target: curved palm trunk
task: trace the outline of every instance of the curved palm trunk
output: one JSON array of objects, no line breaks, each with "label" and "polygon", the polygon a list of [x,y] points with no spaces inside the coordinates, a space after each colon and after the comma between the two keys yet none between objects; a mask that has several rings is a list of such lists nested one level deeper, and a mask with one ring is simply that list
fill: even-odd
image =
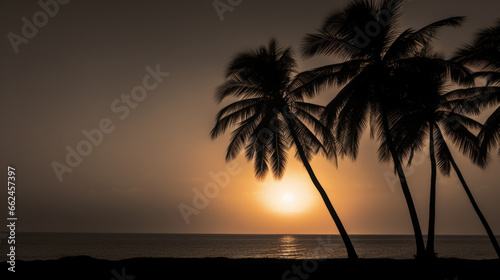
[{"label": "curved palm trunk", "polygon": [[435,155],[434,140],[434,125],[431,123],[429,123],[429,132],[430,136],[429,140],[429,144],[431,167],[431,186],[430,191],[429,214],[429,222],[428,231],[426,252],[428,257],[434,257],[435,255],[434,249],[435,231],[435,220],[436,198],[436,187],[437,167]]},{"label": "curved palm trunk", "polygon": [[382,117],[383,126],[384,132],[386,136],[388,145],[398,176],[402,189],[407,204],[413,227],[417,250],[416,257],[420,258],[424,257],[425,251],[425,247],[422,233],[419,222],[418,217],[408,184],[403,170],[401,162],[397,154],[390,131],[388,119],[388,115],[384,113]]},{"label": "curved palm trunk", "polygon": [[500,247],[493,232],[490,227],[486,219],[479,208],[466,182],[452,156],[450,154],[451,163],[456,173],[459,178],[466,193],[472,205],[483,225],[495,250],[498,257],[500,258]]},{"label": "curved palm trunk", "polygon": [[303,149],[301,145],[295,130],[289,120],[285,118],[293,140],[296,144],[297,151],[311,179],[317,190],[320,194],[332,218],[335,223],[343,241],[345,245],[349,259],[359,259],[356,252],[347,232],[344,227],[339,217],[330,201],[329,197],[321,185],[310,165]]}]

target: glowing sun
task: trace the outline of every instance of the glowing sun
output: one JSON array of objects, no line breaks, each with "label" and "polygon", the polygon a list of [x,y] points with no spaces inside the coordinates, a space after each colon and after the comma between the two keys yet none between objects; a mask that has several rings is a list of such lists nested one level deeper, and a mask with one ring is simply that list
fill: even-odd
[{"label": "glowing sun", "polygon": [[312,204],[315,189],[307,180],[294,178],[286,178],[281,181],[267,181],[262,185],[263,196],[263,200],[266,206],[272,211],[286,214],[295,213],[300,213],[306,211]]},{"label": "glowing sun", "polygon": [[295,200],[295,196],[294,198],[293,194],[289,193],[285,193],[282,197],[282,200],[286,203],[293,203]]}]

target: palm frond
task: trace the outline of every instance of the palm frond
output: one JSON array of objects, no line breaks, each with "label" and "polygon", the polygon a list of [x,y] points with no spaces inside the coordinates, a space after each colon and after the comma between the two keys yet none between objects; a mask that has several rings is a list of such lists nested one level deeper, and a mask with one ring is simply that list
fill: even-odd
[{"label": "palm frond", "polygon": [[264,143],[257,141],[256,144],[256,149],[254,159],[254,171],[255,175],[258,180],[262,180],[266,177],[269,170],[269,160],[270,150],[268,146]]},{"label": "palm frond", "polygon": [[429,44],[431,40],[435,38],[439,30],[444,27],[460,27],[463,22],[465,21],[465,17],[452,17],[437,21],[426,26],[416,31],[409,29],[405,30],[394,42],[385,54],[384,59],[389,60],[394,60],[403,58],[408,56],[408,54],[413,53]]},{"label": "palm frond", "polygon": [[261,119],[260,115],[257,114],[249,118],[239,124],[238,128],[233,131],[232,134],[230,143],[227,148],[226,161],[229,161],[235,159],[247,141],[257,125]]},{"label": "palm frond", "polygon": [[[408,158],[408,167],[412,162],[414,153],[421,150],[423,148],[424,144],[428,138],[429,122],[425,111],[416,111],[414,112],[408,112],[407,114],[399,115],[398,119],[394,121],[390,128],[390,133],[392,137],[394,146],[395,146],[398,156],[402,159]],[[384,137],[379,150],[379,161],[388,161],[392,159],[388,145],[387,139]],[[382,133],[379,137],[383,135]]]},{"label": "palm frond", "polygon": [[323,30],[317,30],[317,34],[308,34],[305,36],[301,45],[301,51],[303,56],[307,58],[318,55],[333,55],[337,56],[341,58],[350,58],[360,53],[360,49],[355,45],[344,39],[337,37],[334,35]]},{"label": "palm frond", "polygon": [[216,116],[216,121],[218,121],[232,113],[245,109],[252,106],[256,106],[259,102],[262,102],[262,99],[258,98],[255,98],[251,99],[245,99],[239,100],[228,105],[220,110]]},{"label": "palm frond", "polygon": [[320,117],[322,113],[323,113],[325,108],[324,106],[306,102],[297,101],[292,103],[292,107],[300,109],[316,117]]},{"label": "palm frond", "polygon": [[336,122],[336,138],[339,144],[339,153],[344,156],[346,155],[353,159],[357,158],[359,150],[359,144],[362,133],[368,123],[369,103],[367,99],[358,92],[355,92],[347,101],[345,105],[339,113]]},{"label": "palm frond", "polygon": [[[362,0],[354,0],[343,9],[335,11],[328,16],[319,30],[314,34],[308,34],[303,41],[302,48],[303,55],[307,57],[320,54],[325,55],[330,55],[345,59],[364,58],[370,56],[374,50],[382,50],[386,44],[394,39],[396,31],[397,21],[400,15],[401,0],[384,0],[378,6],[374,1]],[[373,28],[374,22],[378,29],[377,34],[370,34],[370,28]],[[373,36],[368,37],[364,33],[368,33]]]},{"label": "palm frond", "polygon": [[433,69],[434,73],[441,73],[445,75],[450,78],[453,82],[464,85],[469,86],[474,84],[474,80],[472,77],[470,69],[469,69],[460,63],[449,60],[441,59],[433,57],[424,57],[421,56],[417,57],[413,57],[401,59],[396,62],[397,67],[405,67],[410,69],[415,68],[420,68]]},{"label": "palm frond", "polygon": [[463,98],[467,98],[479,95],[480,94],[492,94],[498,92],[500,92],[500,88],[488,87],[472,87],[468,88],[458,89],[450,91],[443,95],[445,99],[449,100],[452,99]]},{"label": "palm frond", "polygon": [[[323,153],[327,158],[332,159],[335,163],[337,158],[336,141],[331,130],[324,125],[316,116],[314,116],[309,112],[300,108],[295,108],[295,114],[297,117],[297,122],[299,127],[301,131],[306,133],[302,136],[308,141],[306,142],[314,143],[313,146],[317,146]],[[314,129],[314,133],[302,122],[304,121],[310,125]]]},{"label": "palm frond", "polygon": [[453,59],[460,62],[465,63],[474,67],[481,68],[487,70],[500,71],[500,20],[497,20],[496,25],[488,28],[483,29],[476,33],[474,42],[471,44],[467,44],[460,48]]},{"label": "palm frond", "polygon": [[272,152],[270,158],[273,174],[275,179],[281,179],[285,172],[287,160],[287,154],[288,146],[286,143],[286,139],[284,135],[284,127],[285,125],[278,117],[273,120],[272,138],[271,143]]},{"label": "palm frond", "polygon": [[[450,95],[446,96],[449,100],[442,104],[445,105],[453,109],[453,111],[462,113],[478,115],[482,113],[484,108],[495,106],[500,104],[500,87],[475,87],[477,88],[472,88],[456,90],[449,93]],[[461,97],[457,99],[450,99],[456,97]]]},{"label": "palm frond", "polygon": [[307,71],[298,74],[295,80],[291,84],[290,91],[291,95],[296,96],[299,100],[304,97],[308,97],[310,98],[316,96],[321,90],[329,87],[342,85],[358,75],[363,69],[363,67],[368,61],[364,59],[358,59],[356,60],[350,60],[343,63],[336,64],[320,67]]},{"label": "palm frond", "polygon": [[295,157],[300,160],[302,160],[299,153],[299,149],[303,149],[306,158],[309,162],[315,154],[316,155],[320,150],[325,151],[327,150],[323,145],[321,141],[304,123],[297,118],[294,118],[290,120],[295,133],[298,137],[298,141],[292,141],[292,145],[296,147],[296,152]]},{"label": "palm frond", "polygon": [[243,80],[239,77],[233,77],[225,82],[216,89],[215,96],[217,103],[221,103],[226,97],[232,96],[241,98],[256,97],[260,97],[265,96],[265,92],[261,86],[254,84],[248,82]]},{"label": "palm frond", "polygon": [[[257,100],[243,100],[238,102],[237,102],[230,105],[221,110],[217,116],[216,124],[210,133],[210,138],[214,139],[225,132],[227,128],[231,127],[241,121],[245,120],[259,111],[258,102]],[[248,103],[242,101],[250,101]],[[228,112],[233,111],[230,113]]]},{"label": "palm frond", "polygon": [[451,162],[452,156],[447,144],[440,129],[438,125],[435,130],[435,142],[436,158],[438,167],[441,173],[445,175],[449,175],[451,168]]},{"label": "palm frond", "polygon": [[254,167],[255,175],[259,180],[265,178],[269,170],[269,163],[270,157],[273,152],[273,122],[277,119],[275,114],[264,113],[264,115],[261,119],[259,123],[254,127],[249,136],[250,140],[246,148],[246,155],[248,159],[252,159],[254,162]]},{"label": "palm frond", "polygon": [[476,159],[479,153],[479,139],[466,127],[472,127],[476,128],[482,125],[473,120],[462,115],[452,112],[448,112],[448,116],[439,123],[443,126],[445,134],[456,144],[461,152],[466,156],[473,160]]},{"label": "palm frond", "polygon": [[[366,77],[370,74],[363,71],[342,88],[339,92],[325,107],[324,111],[321,116],[321,120],[327,127],[331,128],[337,123],[337,119],[339,114],[349,100],[350,100],[351,96],[357,92],[363,92],[368,95],[370,94],[369,90],[369,84]],[[365,97],[360,97],[360,100],[366,99],[366,95]]]},{"label": "palm frond", "polygon": [[479,132],[478,137],[481,143],[480,151],[476,161],[481,167],[486,167],[488,161],[489,155],[489,151],[497,145],[499,146],[498,152],[500,156],[500,108],[497,108],[489,117],[486,121],[481,131]]}]

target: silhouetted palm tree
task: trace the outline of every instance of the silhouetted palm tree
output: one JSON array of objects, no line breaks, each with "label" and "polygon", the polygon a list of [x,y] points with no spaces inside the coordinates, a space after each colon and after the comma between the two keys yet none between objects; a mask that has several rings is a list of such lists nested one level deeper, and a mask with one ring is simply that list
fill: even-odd
[{"label": "silhouetted palm tree", "polygon": [[346,61],[341,63],[320,67],[302,74],[306,82],[302,89],[310,94],[316,93],[325,86],[333,85],[344,86],[331,102],[326,106],[323,118],[327,125],[335,129],[341,154],[356,158],[361,134],[369,122],[371,129],[371,136],[378,135],[379,140],[387,143],[408,207],[416,239],[417,257],[425,256],[425,247],[417,214],[399,156],[390,133],[391,119],[403,112],[398,108],[398,104],[403,98],[406,87],[403,81],[394,80],[395,69],[410,69],[423,63],[433,64],[444,68],[454,81],[463,82],[469,73],[462,65],[435,58],[414,58],[411,54],[427,46],[440,28],[447,26],[458,27],[464,19],[463,17],[453,17],[432,23],[418,30],[408,29],[399,34],[397,30],[402,1],[396,0],[371,1],[365,0],[356,0],[343,9],[334,12],[328,16],[317,33],[305,36],[302,52],[307,57],[318,55],[331,55]]},{"label": "silhouetted palm tree", "polygon": [[[493,27],[483,29],[476,34],[475,39],[472,45],[466,45],[458,51],[457,57],[455,59],[460,62],[468,64],[481,70],[475,73],[475,77],[486,79],[487,85],[494,87],[487,92],[469,101],[484,106],[492,106],[500,103],[500,96],[494,88],[500,85],[500,18]],[[477,162],[484,167],[487,163],[489,150],[498,145],[499,147],[498,153],[500,154],[500,108],[497,108],[491,115],[485,123],[483,128],[478,136],[481,141],[481,152]]]},{"label": "silhouetted palm tree", "polygon": [[[479,130],[483,125],[461,113],[457,108],[461,107],[468,101],[462,97],[474,96],[485,91],[487,88],[480,87],[454,90],[449,92],[444,91],[446,80],[443,69],[424,67],[409,69],[408,73],[404,73],[406,83],[413,94],[408,95],[404,108],[406,112],[391,126],[391,132],[395,137],[398,153],[401,157],[409,157],[409,166],[414,152],[423,148],[425,142],[425,137],[429,137],[429,152],[431,164],[431,182],[429,212],[429,223],[426,253],[430,256],[435,256],[434,246],[435,226],[436,182],[437,165],[443,175],[449,175],[451,166],[455,170],[470,201],[484,226],[499,257],[500,249],[491,229],[479,208],[452,155],[444,136],[450,139],[459,149],[465,155],[473,160],[478,156],[479,142],[477,138],[469,129]],[[387,159],[391,156],[386,154]],[[385,149],[387,154],[389,149]]]},{"label": "silhouetted palm tree", "polygon": [[[216,125],[210,134],[213,139],[224,133],[226,129],[235,126],[230,143],[227,149],[226,160],[232,160],[245,148],[247,160],[253,160],[256,178],[262,179],[267,175],[270,164],[275,178],[281,179],[285,172],[288,151],[293,145],[296,150],[296,156],[302,162],[334,221],[345,244],[349,258],[357,260],[357,254],[341,221],[309,163],[313,155],[319,152],[335,157],[335,143],[331,132],[319,121],[318,116],[323,110],[322,106],[304,102],[305,91],[301,90],[302,80],[293,78],[296,67],[291,48],[283,49],[278,46],[275,40],[271,40],[269,46],[237,54],[228,67],[226,75],[226,81],[217,88],[216,97],[218,104],[227,97],[235,97],[240,99],[221,109],[216,118]],[[315,128],[313,132],[308,126]]]},{"label": "silhouetted palm tree", "polygon": [[[475,77],[485,79],[487,87],[473,95],[467,95],[466,106],[459,106],[460,109],[469,113],[480,114],[485,106],[494,106],[500,104],[500,19],[498,19],[495,26],[481,30],[476,34],[475,39],[472,45],[466,45],[458,51],[455,60],[466,64],[481,70],[473,74]],[[499,147],[498,153],[500,156],[500,108],[497,108],[487,119],[478,135],[481,145],[479,153],[476,159],[476,163],[482,167],[486,167],[489,155],[489,151],[498,145]],[[475,203],[471,200],[475,209],[485,228],[499,258],[500,258],[500,247],[492,231],[489,227],[483,215]]]},{"label": "silhouetted palm tree", "polygon": [[[470,113],[479,114],[483,105],[481,101],[486,99],[482,98],[485,94],[495,96],[500,96],[500,87],[474,87],[472,88],[460,89],[448,92],[444,95],[448,100],[444,104],[450,108],[449,116],[454,116],[445,121],[453,125],[446,129],[448,135],[452,140],[466,156],[472,159],[481,167],[485,168],[484,161],[480,160],[478,164],[478,158],[482,157],[481,153],[482,147],[474,147],[475,140],[464,127],[475,128],[481,128],[480,136],[484,129],[484,125],[479,125],[473,120],[466,117],[463,113]],[[457,165],[450,153],[449,158],[449,163],[454,169],[474,209],[487,233],[497,255],[500,259],[500,247],[496,238],[487,221],[474,198],[471,191]],[[479,138],[476,143],[475,145],[479,145]]]}]

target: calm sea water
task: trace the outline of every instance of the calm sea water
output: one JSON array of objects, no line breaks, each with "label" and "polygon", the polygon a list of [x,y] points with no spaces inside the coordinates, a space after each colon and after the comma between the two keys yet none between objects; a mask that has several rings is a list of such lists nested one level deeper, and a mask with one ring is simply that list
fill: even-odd
[{"label": "calm sea water", "polygon": [[[106,234],[52,233],[18,233],[16,237],[16,255],[19,260],[39,260],[56,259],[67,256],[86,255],[97,258],[115,260],[138,257],[164,257],[187,258],[217,257],[242,258],[345,258],[346,254],[341,239],[338,235],[225,235],[171,234]],[[412,258],[415,252],[413,236],[399,235],[353,235],[352,240],[361,258],[392,258],[401,259]],[[452,257],[470,259],[495,259],[495,254],[487,236],[436,236],[436,250],[440,257]],[[4,238],[0,244],[0,261],[6,261],[7,245]]]}]

